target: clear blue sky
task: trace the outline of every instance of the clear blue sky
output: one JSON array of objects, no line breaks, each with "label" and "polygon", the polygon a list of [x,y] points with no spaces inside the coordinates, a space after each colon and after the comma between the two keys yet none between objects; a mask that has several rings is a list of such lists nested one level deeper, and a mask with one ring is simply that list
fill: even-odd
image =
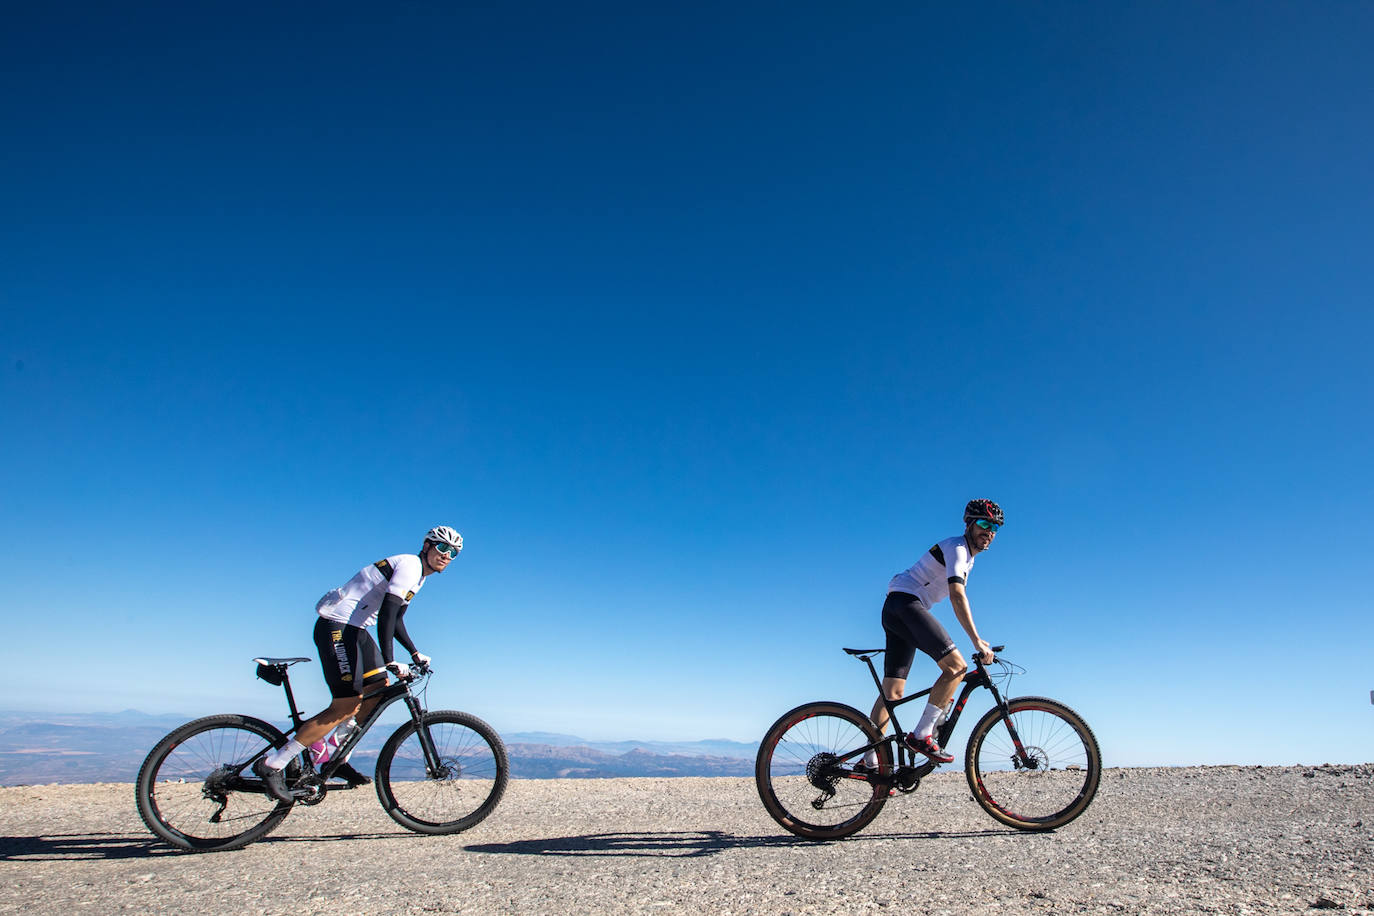
[{"label": "clear blue sky", "polygon": [[[933,4],[696,4],[676,10],[641,4],[237,4],[29,5],[6,23],[0,97],[0,399],[0,551],[11,574],[4,653],[8,709],[282,713],[279,695],[251,677],[254,654],[310,655],[315,598],[379,556],[414,549],[431,524],[462,530],[468,548],[412,605],[409,631],[441,668],[430,701],[479,712],[504,731],[546,729],[597,738],[758,738],[780,712],[810,698],[871,703],[865,672],[838,648],[882,642],[879,613],[888,578],[959,527],[962,503],[978,495],[1001,501],[1009,521],[968,588],[982,633],[1028,669],[1013,692],[1054,695],[1084,712],[1113,764],[1374,761],[1370,564],[1374,205],[1374,4],[1152,3]],[[304,706],[322,707],[326,690],[313,665],[298,680]]]}]

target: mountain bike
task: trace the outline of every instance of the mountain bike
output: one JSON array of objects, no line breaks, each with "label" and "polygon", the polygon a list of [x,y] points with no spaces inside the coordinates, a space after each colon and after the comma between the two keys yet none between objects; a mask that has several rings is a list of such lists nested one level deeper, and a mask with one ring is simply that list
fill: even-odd
[{"label": "mountain bike", "polygon": [[[866,663],[891,718],[894,733],[884,738],[867,714],[840,702],[809,702],[786,713],[766,732],[756,759],[756,785],[764,807],[783,828],[807,839],[834,839],[852,835],[873,821],[891,796],[915,792],[921,780],[939,765],[905,747],[896,707],[928,695],[930,689],[893,701],[885,698],[873,660],[883,649],[843,649]],[[1044,831],[1062,827],[1083,813],[1094,797],[1101,777],[1101,754],[1091,729],[1077,713],[1057,701],[1041,697],[1005,698],[996,681],[1008,689],[1012,675],[1024,670],[999,657],[1003,646],[995,646],[997,673],[993,675],[978,654],[974,655],[975,670],[966,675],[960,695],[950,703],[935,735],[944,748],[973,690],[987,688],[996,703],[974,726],[965,752],[965,773],[975,801],[994,819],[1019,830]],[[874,750],[879,763],[876,773],[856,773],[853,766]]]},{"label": "mountain bike", "polygon": [[199,718],[175,729],[154,746],[142,765],[136,781],[136,804],[143,822],[157,836],[178,847],[197,852],[235,849],[261,838],[278,826],[296,803],[312,806],[321,803],[328,793],[353,787],[327,781],[391,704],[402,699],[411,716],[384,742],[376,763],[375,788],[382,807],[391,818],[408,829],[425,834],[447,834],[467,830],[487,817],[500,801],[508,782],[509,766],[504,744],[493,728],[476,716],[454,710],[426,711],[422,702],[432,672],[427,664],[412,666],[409,675],[363,696],[379,701],[325,763],[316,768],[308,748],[288,764],[284,776],[294,800],[279,802],[252,772],[253,763],[287,742],[303,723],[290,686],[288,667],[311,658],[256,658],[258,678],[284,689],[293,727],[284,733],[262,719],[233,713]]}]

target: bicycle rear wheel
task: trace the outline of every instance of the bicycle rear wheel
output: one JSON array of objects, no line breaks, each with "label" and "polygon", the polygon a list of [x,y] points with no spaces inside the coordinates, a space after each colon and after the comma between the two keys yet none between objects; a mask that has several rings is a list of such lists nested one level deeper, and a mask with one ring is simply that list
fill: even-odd
[{"label": "bicycle rear wheel", "polygon": [[416,832],[432,834],[456,833],[470,828],[486,818],[500,801],[508,782],[509,766],[503,742],[493,728],[475,715],[447,710],[427,713],[422,719],[439,759],[439,771],[429,771],[415,722],[406,722],[386,741],[377,761],[376,788],[383,810],[401,825]]},{"label": "bicycle rear wheel", "polygon": [[244,764],[263,750],[283,744],[286,739],[275,727],[261,720],[241,715],[226,714],[197,719],[176,729],[160,741],[146,757],[136,780],[136,804],[141,818],[153,833],[175,846],[192,851],[219,851],[239,848],[267,834],[279,824],[293,806],[266,795],[261,782],[248,773]]},{"label": "bicycle rear wheel", "polygon": [[[880,733],[865,714],[849,706],[829,701],[801,705],[782,716],[765,735],[756,758],[756,784],[763,806],[781,826],[796,835],[812,839],[832,839],[848,836],[868,825],[881,810],[889,795],[889,785],[853,775],[853,764],[861,759],[852,753],[882,739]],[[876,749],[883,772],[892,773],[891,744],[884,744]]]},{"label": "bicycle rear wheel", "polygon": [[1024,751],[1018,751],[1000,707],[992,709],[975,725],[967,746],[965,772],[975,800],[995,819],[1017,829],[1034,831],[1049,830],[1065,825],[1083,813],[1094,797],[1101,777],[1100,752],[1093,732],[1077,713],[1060,703],[1043,697],[1023,697],[1008,700],[1009,718]]}]

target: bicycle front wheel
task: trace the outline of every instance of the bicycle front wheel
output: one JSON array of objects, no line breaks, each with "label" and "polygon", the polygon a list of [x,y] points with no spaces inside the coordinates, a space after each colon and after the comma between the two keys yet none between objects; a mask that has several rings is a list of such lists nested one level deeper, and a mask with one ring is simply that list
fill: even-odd
[{"label": "bicycle front wheel", "polygon": [[[797,707],[780,718],[765,735],[756,758],[756,784],[762,803],[771,816],[789,832],[810,839],[834,839],[848,836],[868,825],[881,810],[889,794],[889,784],[874,782],[853,773],[853,765],[862,759],[856,752],[880,740],[882,736],[866,715],[850,706],[831,702],[816,702]],[[876,749],[882,773],[892,773],[891,744],[883,744]]]},{"label": "bicycle front wheel", "polygon": [[478,717],[462,712],[448,710],[427,713],[422,721],[438,759],[437,769],[430,768],[414,722],[407,722],[387,740],[377,761],[376,782],[377,795],[386,813],[403,826],[417,832],[432,834],[456,833],[470,828],[485,819],[500,801],[508,782],[509,768],[505,747],[495,730]]},{"label": "bicycle front wheel", "polygon": [[286,737],[269,723],[251,717],[228,714],[202,718],[183,725],[162,739],[146,757],[136,780],[136,804],[142,820],[153,833],[175,846],[192,851],[219,851],[239,848],[267,834],[280,823],[293,806],[268,795],[244,765],[261,751],[286,743]]},{"label": "bicycle front wheel", "polygon": [[974,726],[966,751],[966,775],[975,800],[995,819],[1017,829],[1036,831],[1055,829],[1073,820],[1085,811],[1096,793],[1101,778],[1101,759],[1097,742],[1090,728],[1077,713],[1060,703],[1043,697],[1023,697],[1009,700],[1007,717],[998,707],[991,710]]}]

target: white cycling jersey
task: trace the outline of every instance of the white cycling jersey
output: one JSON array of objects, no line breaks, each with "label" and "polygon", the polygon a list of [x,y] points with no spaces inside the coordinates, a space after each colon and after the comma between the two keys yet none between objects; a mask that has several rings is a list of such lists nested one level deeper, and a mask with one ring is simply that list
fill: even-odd
[{"label": "white cycling jersey", "polygon": [[893,577],[889,584],[888,592],[902,592],[916,596],[928,609],[948,597],[950,583],[957,582],[965,585],[974,564],[974,555],[963,535],[939,541],[911,567]]},{"label": "white cycling jersey", "polygon": [[384,596],[389,593],[397,596],[407,605],[424,584],[422,560],[417,554],[403,554],[388,557],[362,569],[341,587],[329,591],[317,602],[316,609],[320,616],[328,620],[359,627],[367,627],[375,624]]}]

